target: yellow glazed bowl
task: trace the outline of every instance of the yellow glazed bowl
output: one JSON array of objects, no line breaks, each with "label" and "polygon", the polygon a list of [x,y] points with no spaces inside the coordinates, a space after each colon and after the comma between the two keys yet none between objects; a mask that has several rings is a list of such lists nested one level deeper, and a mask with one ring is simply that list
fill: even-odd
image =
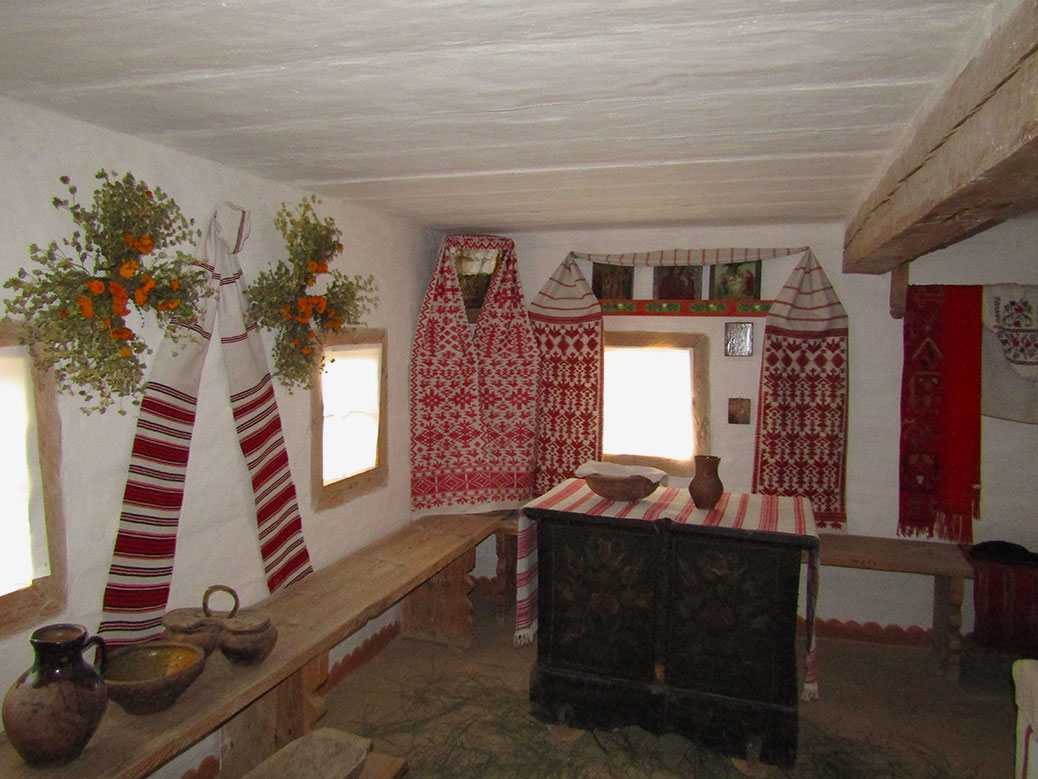
[{"label": "yellow glazed bowl", "polygon": [[202,648],[192,644],[159,640],[125,648],[112,652],[103,675],[109,697],[129,713],[139,715],[156,713],[171,707],[176,700],[197,678],[204,668],[206,655]]}]

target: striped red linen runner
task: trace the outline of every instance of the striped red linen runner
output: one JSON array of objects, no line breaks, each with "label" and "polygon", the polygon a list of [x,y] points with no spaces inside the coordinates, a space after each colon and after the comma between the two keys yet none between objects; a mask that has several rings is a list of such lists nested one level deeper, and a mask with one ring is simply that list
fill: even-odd
[{"label": "striped red linen runner", "polygon": [[801,495],[811,498],[817,525],[832,530],[846,530],[845,489],[846,443],[849,380],[847,315],[827,277],[814,255],[808,249],[783,287],[766,320],[761,366],[753,478],[753,491],[778,495]]},{"label": "striped red linen runner", "polygon": [[[678,523],[751,530],[760,530],[818,537],[812,503],[807,497],[736,493],[724,493],[712,510],[697,509],[686,487],[659,487],[643,500],[629,502],[606,499],[593,492],[582,479],[570,478],[530,502],[524,508],[651,521],[665,516]],[[536,526],[523,511],[519,519],[517,554],[516,632],[514,641],[517,646],[535,641],[537,630],[537,543]],[[818,589],[819,561],[817,548],[809,553],[806,582],[807,597],[805,605],[808,650],[805,662],[806,673],[802,696],[806,700],[818,699],[817,649],[814,631],[814,621]]]},{"label": "striped red linen runner", "polygon": [[[104,596],[102,621],[98,632],[113,646],[150,640],[160,635],[172,577],[178,526],[202,369],[217,317],[227,334],[220,339],[231,390],[230,402],[240,445],[251,478],[257,515],[257,530],[268,588],[272,592],[313,572],[302,534],[301,519],[264,347],[255,326],[245,327],[240,267],[236,257],[249,233],[248,213],[232,204],[222,204],[213,215],[203,248],[204,260],[199,266],[208,273],[218,293],[207,301],[203,323],[179,325],[196,333],[199,340],[172,345],[167,338],[160,344],[140,408],[114,551]],[[225,240],[218,217],[224,206],[234,213],[236,234]]]},{"label": "striped red linen runner", "polygon": [[567,259],[577,259],[598,263],[628,266],[673,266],[706,265],[749,262],[785,257],[800,254],[810,250],[807,246],[794,248],[725,248],[692,250],[683,249],[613,254],[603,254],[570,252]]},{"label": "striped red linen runner", "polygon": [[[410,372],[411,479],[412,509],[417,510],[446,506],[497,503],[515,506],[533,496],[533,469],[536,404],[537,350],[529,320],[524,309],[513,240],[494,236],[459,234],[446,237],[420,312],[413,345]],[[467,250],[498,251],[502,258],[494,274],[473,333],[468,323],[454,259],[455,252]]]}]

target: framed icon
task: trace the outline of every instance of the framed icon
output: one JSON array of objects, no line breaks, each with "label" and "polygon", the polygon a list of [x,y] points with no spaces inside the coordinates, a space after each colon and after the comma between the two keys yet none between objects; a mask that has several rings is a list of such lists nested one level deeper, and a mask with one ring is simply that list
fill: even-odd
[{"label": "framed icon", "polygon": [[724,264],[711,265],[710,288],[710,299],[737,299],[760,300],[760,283],[761,261],[749,261]]},{"label": "framed icon", "polygon": [[749,322],[725,322],[725,356],[751,356],[753,352],[753,324]]},{"label": "framed icon", "polygon": [[592,274],[592,291],[599,300],[608,300],[612,299],[627,300],[633,300],[634,268],[630,266],[624,266],[601,263],[593,263]]},{"label": "framed icon", "polygon": [[728,398],[728,424],[750,424],[751,402],[749,398]]},{"label": "framed icon", "polygon": [[653,299],[660,300],[689,300],[700,299],[703,295],[703,266],[699,265],[689,266],[657,266],[653,268]]}]

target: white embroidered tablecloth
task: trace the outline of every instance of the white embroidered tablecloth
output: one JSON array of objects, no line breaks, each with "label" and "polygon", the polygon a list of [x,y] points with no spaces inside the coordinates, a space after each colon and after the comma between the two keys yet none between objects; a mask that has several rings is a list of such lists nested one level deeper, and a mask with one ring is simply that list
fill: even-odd
[{"label": "white embroidered tablecloth", "polygon": [[[787,533],[818,537],[811,502],[807,498],[743,493],[723,493],[713,509],[697,509],[686,487],[660,487],[641,501],[622,502],[606,499],[591,491],[583,479],[568,479],[524,506],[519,518],[517,553],[517,600],[515,644],[532,643],[537,633],[537,600],[538,578],[536,525],[524,513],[527,508],[650,521],[666,517],[678,523],[738,529]],[[806,623],[808,647],[803,699],[817,699],[817,670],[814,625],[815,606],[817,598],[819,558],[817,546],[808,553]]]}]

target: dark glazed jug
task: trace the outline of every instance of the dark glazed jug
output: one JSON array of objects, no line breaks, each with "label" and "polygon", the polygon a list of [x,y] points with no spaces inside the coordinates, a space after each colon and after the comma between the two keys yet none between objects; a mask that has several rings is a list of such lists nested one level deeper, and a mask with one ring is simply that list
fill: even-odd
[{"label": "dark glazed jug", "polygon": [[37,629],[29,639],[36,653],[33,665],[14,682],[3,700],[2,719],[8,740],[27,763],[33,765],[59,765],[77,758],[95,731],[106,709],[108,700],[105,685],[99,673],[82,658],[83,652],[92,644],[96,644],[101,654],[102,671],[107,660],[104,641],[98,636],[88,637],[86,627],[74,624],[54,624]]},{"label": "dark glazed jug", "polygon": [[723,492],[723,485],[718,474],[718,467],[721,458],[717,456],[703,455],[696,455],[694,459],[695,463],[695,471],[694,476],[689,485],[689,492],[697,509],[712,509]]}]

